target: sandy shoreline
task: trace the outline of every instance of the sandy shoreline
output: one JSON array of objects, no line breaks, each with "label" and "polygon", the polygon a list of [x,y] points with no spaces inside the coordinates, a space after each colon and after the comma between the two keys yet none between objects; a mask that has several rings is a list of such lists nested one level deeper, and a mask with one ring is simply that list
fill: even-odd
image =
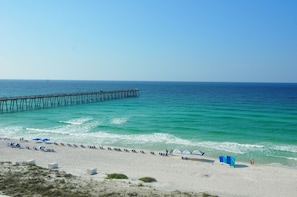
[{"label": "sandy shoreline", "polygon": [[[105,179],[107,173],[123,173],[129,177],[129,181],[136,182],[138,178],[149,176],[158,180],[154,183],[149,183],[153,188],[171,191],[180,190],[178,191],[204,192],[215,195],[224,196],[283,196],[290,197],[296,196],[297,192],[297,170],[295,169],[258,165],[251,166],[245,163],[237,163],[235,168],[225,165],[220,164],[218,159],[210,158],[203,156],[199,156],[194,160],[183,160],[178,156],[160,156],[157,151],[155,155],[150,154],[147,150],[145,154],[140,153],[140,149],[136,149],[137,153],[121,151],[107,150],[106,146],[104,150],[98,148],[96,149],[86,148],[70,146],[66,146],[52,144],[38,143],[34,141],[7,140],[0,139],[0,161],[20,162],[35,159],[36,165],[47,168],[49,163],[57,162],[60,170],[85,178],[101,181]],[[38,147],[42,145],[49,149],[54,149],[55,152],[46,152],[39,150],[34,150],[33,147]],[[12,148],[7,146],[7,142],[19,142],[23,148]],[[87,169],[96,168],[98,173],[94,175],[87,174]],[[26,145],[31,149],[25,149]]]}]

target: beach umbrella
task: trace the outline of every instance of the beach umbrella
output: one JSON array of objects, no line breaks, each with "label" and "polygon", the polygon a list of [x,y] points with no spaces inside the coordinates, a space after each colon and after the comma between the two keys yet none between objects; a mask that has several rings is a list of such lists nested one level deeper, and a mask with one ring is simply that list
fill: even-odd
[{"label": "beach umbrella", "polygon": [[13,146],[13,143],[12,142],[8,142],[7,145],[8,146]]},{"label": "beach umbrella", "polygon": [[181,155],[181,150],[176,149],[172,151],[172,154],[175,155]]},{"label": "beach umbrella", "polygon": [[194,150],[192,153],[192,154],[197,155],[202,155],[200,156],[204,155],[205,152],[198,150]]},{"label": "beach umbrella", "polygon": [[42,142],[48,141],[51,139],[45,138],[41,140],[44,141]]},{"label": "beach umbrella", "polygon": [[33,140],[38,141],[42,139],[35,137],[37,138],[33,138]]},{"label": "beach umbrella", "polygon": [[190,155],[191,153],[191,152],[187,150],[183,150],[181,153],[181,154],[186,155]]},{"label": "beach umbrella", "polygon": [[40,146],[39,148],[40,150],[44,150],[46,148],[44,146]]}]

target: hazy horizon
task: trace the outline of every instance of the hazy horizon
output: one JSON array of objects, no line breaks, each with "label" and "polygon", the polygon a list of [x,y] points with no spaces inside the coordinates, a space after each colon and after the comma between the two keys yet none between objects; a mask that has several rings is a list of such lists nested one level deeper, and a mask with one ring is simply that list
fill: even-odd
[{"label": "hazy horizon", "polygon": [[75,80],[143,81],[179,81],[202,82],[242,82],[297,83],[297,1],[290,0],[286,1],[274,0],[252,1],[212,1],[168,1],[137,1],[133,0],[125,1],[67,0],[39,1],[35,0],[21,1],[0,1],[0,79]]}]

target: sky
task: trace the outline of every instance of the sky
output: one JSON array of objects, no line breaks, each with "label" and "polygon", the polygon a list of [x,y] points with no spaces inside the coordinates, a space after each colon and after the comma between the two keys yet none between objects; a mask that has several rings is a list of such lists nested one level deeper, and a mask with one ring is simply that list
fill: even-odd
[{"label": "sky", "polygon": [[22,0],[0,0],[0,79],[34,79],[57,80],[104,80],[149,81],[249,82],[297,82],[297,0],[291,0],[161,0]]}]

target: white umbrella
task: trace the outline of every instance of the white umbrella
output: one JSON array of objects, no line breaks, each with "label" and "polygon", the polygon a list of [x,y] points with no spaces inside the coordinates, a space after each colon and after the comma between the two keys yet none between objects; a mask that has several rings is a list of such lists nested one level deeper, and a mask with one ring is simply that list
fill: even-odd
[{"label": "white umbrella", "polygon": [[192,154],[197,155],[202,155],[200,156],[204,155],[205,152],[203,152],[199,150],[194,150],[192,153]]},{"label": "white umbrella", "polygon": [[183,155],[190,155],[192,153],[188,150],[184,150],[180,153]]},{"label": "white umbrella", "polygon": [[172,151],[172,155],[181,155],[181,150],[176,149]]}]

